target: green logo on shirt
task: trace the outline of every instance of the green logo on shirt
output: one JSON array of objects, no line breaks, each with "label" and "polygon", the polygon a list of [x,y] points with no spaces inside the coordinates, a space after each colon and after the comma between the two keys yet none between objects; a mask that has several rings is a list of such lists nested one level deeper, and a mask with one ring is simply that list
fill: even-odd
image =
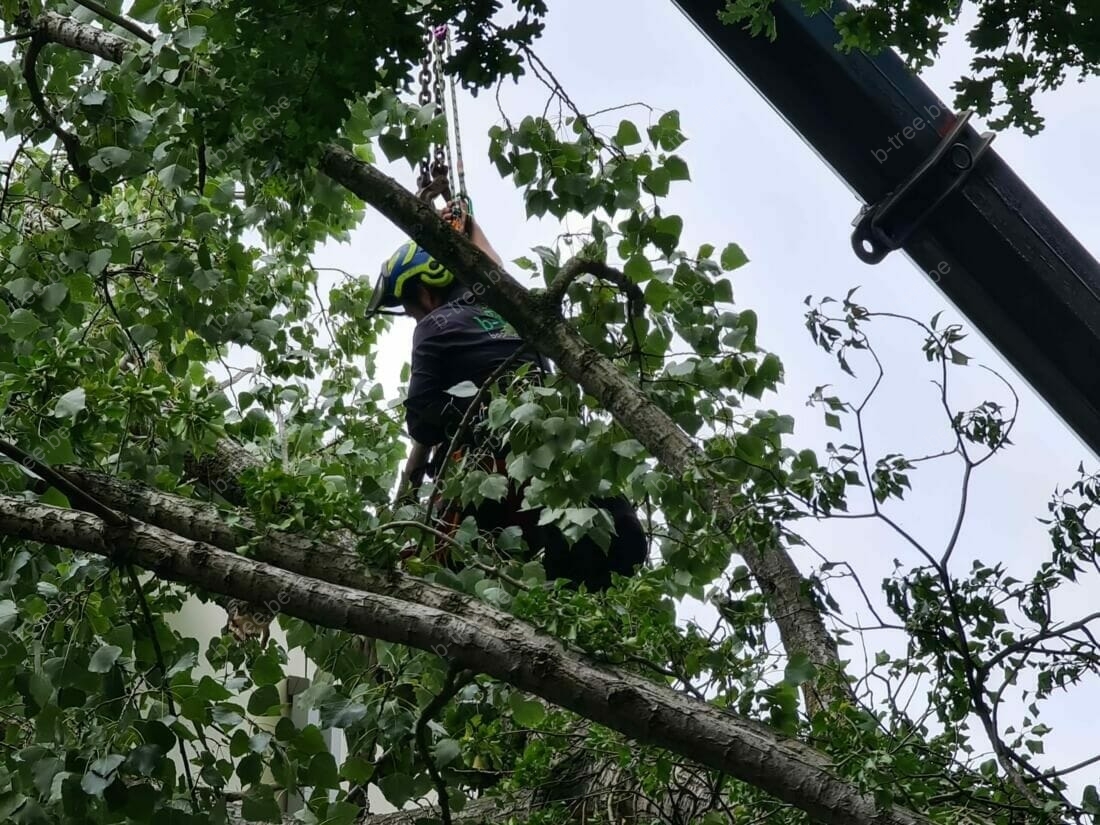
[{"label": "green logo on shirt", "polygon": [[481,313],[474,318],[475,322],[485,331],[495,338],[500,337],[519,337],[513,326],[506,321],[495,311],[491,309],[484,309]]}]

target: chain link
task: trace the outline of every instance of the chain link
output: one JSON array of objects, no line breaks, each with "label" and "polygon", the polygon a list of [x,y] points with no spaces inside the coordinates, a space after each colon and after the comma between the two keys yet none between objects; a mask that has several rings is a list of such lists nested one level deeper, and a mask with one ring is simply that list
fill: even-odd
[{"label": "chain link", "polygon": [[449,134],[449,125],[447,121],[445,108],[446,94],[445,75],[443,63],[443,38],[447,28],[441,27],[435,30],[432,44],[433,50],[435,79],[435,115],[443,117],[447,136],[444,143],[436,145],[432,172],[435,178],[447,178],[449,192],[447,194],[448,201],[454,189],[450,174],[453,167]]},{"label": "chain link", "polygon": [[[419,106],[425,106],[432,102],[432,46],[433,34],[429,20],[426,16],[423,20],[424,30],[423,38],[424,50],[420,62],[419,82],[420,86],[418,100]],[[426,155],[420,160],[417,184],[419,190],[425,190],[431,183],[431,171],[429,167],[429,159]]]},{"label": "chain link", "polygon": [[[446,132],[443,140],[433,143],[420,161],[418,181],[419,197],[433,204],[436,197],[442,197],[450,207],[452,224],[458,231],[466,231],[471,210],[465,187],[464,173],[457,119],[457,99],[453,83],[449,83],[445,71],[445,61],[452,56],[449,27],[445,25],[433,27],[426,15],[423,20],[424,30],[424,52],[420,61],[419,80],[420,84],[419,103],[424,106],[434,103],[434,117],[443,119]],[[455,146],[451,140],[451,125],[446,108],[448,88],[452,107],[451,117],[455,119]]]}]

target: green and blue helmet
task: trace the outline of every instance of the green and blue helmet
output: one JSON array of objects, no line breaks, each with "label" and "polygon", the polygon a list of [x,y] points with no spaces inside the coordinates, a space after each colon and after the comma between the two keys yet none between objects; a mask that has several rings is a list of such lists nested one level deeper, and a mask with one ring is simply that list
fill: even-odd
[{"label": "green and blue helmet", "polygon": [[401,306],[403,297],[408,294],[409,286],[417,280],[429,287],[444,288],[455,282],[454,276],[421,247],[412,241],[407,241],[383,264],[368,306],[368,312],[386,312],[383,307],[391,309]]}]

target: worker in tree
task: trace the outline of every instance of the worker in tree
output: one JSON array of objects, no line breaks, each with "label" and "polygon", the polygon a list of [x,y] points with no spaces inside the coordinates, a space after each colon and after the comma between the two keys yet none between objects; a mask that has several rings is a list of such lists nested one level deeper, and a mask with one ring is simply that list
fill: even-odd
[{"label": "worker in tree", "polygon": [[[454,438],[470,400],[446,392],[466,380],[481,388],[506,361],[510,373],[525,363],[536,377],[549,369],[544,360],[518,336],[514,329],[413,241],[407,241],[383,265],[368,308],[372,312],[401,309],[416,320],[411,357],[411,374],[405,406],[407,427],[413,446],[402,477],[400,496],[416,492],[426,474],[437,475],[445,453]],[[591,505],[606,510],[615,524],[608,550],[586,536],[571,546],[560,530],[551,525],[539,526],[539,510],[522,510],[523,489],[511,482],[507,493],[500,502],[488,500],[475,507],[447,506],[442,515],[452,533],[467,516],[473,515],[483,535],[512,526],[519,527],[530,552],[543,551],[543,565],[549,580],[565,579],[594,591],[610,586],[612,572],[629,577],[645,560],[647,549],[645,536],[633,506],[622,496],[592,499]],[[477,454],[485,470],[505,474],[506,450],[498,444],[487,444],[483,428],[470,421],[456,446],[458,454]],[[472,242],[499,266],[504,264],[471,215],[466,217],[466,230]],[[451,220],[449,208],[443,211],[444,219]]]}]

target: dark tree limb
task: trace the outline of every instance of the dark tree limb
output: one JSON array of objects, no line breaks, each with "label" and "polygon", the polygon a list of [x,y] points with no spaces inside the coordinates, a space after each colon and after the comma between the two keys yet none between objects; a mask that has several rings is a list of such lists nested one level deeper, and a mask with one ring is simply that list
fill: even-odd
[{"label": "dark tree limb", "polygon": [[62,472],[51,467],[25,451],[5,440],[0,439],[0,453],[40,478],[67,497],[73,507],[92,513],[111,526],[124,526],[129,521],[125,517],[114,511],[95,496],[85,491],[79,484],[75,483]]},{"label": "dark tree limb", "polygon": [[39,30],[31,36],[23,61],[23,73],[32,102],[39,113],[44,123],[59,140],[78,179],[90,186],[91,176],[90,169],[81,157],[82,147],[77,137],[62,126],[44,98],[37,75],[37,60],[42,48],[51,41]]},{"label": "dark tree limb", "polygon": [[572,258],[561,268],[546,290],[547,299],[556,307],[560,307],[570,285],[581,275],[586,274],[610,282],[619,288],[627,298],[635,313],[640,314],[644,303],[644,296],[639,286],[631,280],[621,271],[603,262],[581,258]]},{"label": "dark tree limb", "polygon": [[431,777],[437,793],[440,815],[443,825],[453,825],[447,785],[439,771],[429,747],[428,725],[459,691],[474,678],[474,674],[453,665],[449,669],[441,690],[426,706],[418,719],[415,729],[415,736],[420,755]]}]

